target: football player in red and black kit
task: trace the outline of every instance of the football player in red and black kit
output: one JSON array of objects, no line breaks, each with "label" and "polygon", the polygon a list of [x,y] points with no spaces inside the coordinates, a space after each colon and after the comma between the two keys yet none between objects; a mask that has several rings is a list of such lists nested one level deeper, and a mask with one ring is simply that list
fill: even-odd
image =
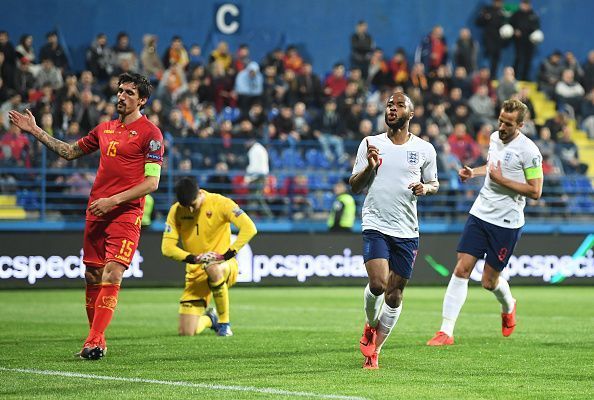
[{"label": "football player in red and black kit", "polygon": [[153,87],[142,74],[124,73],[119,78],[116,109],[119,115],[118,119],[99,124],[86,136],[71,145],[51,136],[37,125],[34,117],[28,109],[24,114],[15,111],[9,111],[10,121],[24,131],[29,132],[48,148],[67,160],[72,160],[99,150],[101,154],[99,166],[88,204],[83,244],[86,286],[86,308],[90,329],[79,356],[86,359],[99,359],[106,353],[106,343],[104,333],[112,318],[117,302],[119,290],[123,275],[131,262],[139,241],[145,195],[157,190],[164,150],[162,132],[139,111],[145,106]]}]

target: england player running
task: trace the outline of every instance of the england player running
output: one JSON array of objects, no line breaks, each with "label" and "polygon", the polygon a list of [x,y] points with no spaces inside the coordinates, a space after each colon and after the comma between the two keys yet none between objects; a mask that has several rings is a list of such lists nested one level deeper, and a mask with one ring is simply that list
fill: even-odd
[{"label": "england player running", "polygon": [[439,187],[437,178],[436,153],[432,145],[411,134],[408,130],[414,107],[411,100],[402,92],[395,92],[388,100],[385,115],[385,121],[388,127],[387,132],[365,138],[359,146],[356,161],[349,181],[355,194],[368,187],[368,192],[362,209],[363,253],[369,280],[364,292],[364,307],[366,315],[366,322],[360,344],[361,351],[365,357],[363,368],[378,369],[378,354],[397,321],[402,309],[403,290],[411,276],[419,241],[419,232],[417,216],[417,197],[436,193]]},{"label": "england player running", "polygon": [[123,73],[119,78],[116,108],[120,118],[99,124],[86,136],[71,144],[60,141],[41,129],[36,123],[33,115],[28,109],[24,115],[16,111],[9,111],[10,121],[23,130],[29,132],[48,148],[66,160],[72,160],[100,150],[99,168],[91,191],[87,209],[83,243],[86,287],[86,309],[90,330],[79,356],[86,359],[100,359],[106,351],[105,331],[110,323],[118,300],[118,295],[124,272],[128,268],[139,242],[145,195],[157,190],[163,156],[163,138],[159,128],[150,122],[140,111],[145,105],[151,93],[152,87],[146,77],[138,74]]},{"label": "england player running", "polygon": [[502,307],[502,334],[506,337],[512,334],[516,325],[516,301],[512,295],[507,281],[499,276],[507,264],[519,237],[524,221],[523,209],[525,205],[525,197],[540,199],[543,183],[542,157],[536,145],[520,131],[527,112],[527,106],[517,100],[508,100],[503,103],[499,118],[499,130],[491,134],[487,165],[473,169],[466,166],[458,172],[463,181],[478,176],[486,175],[484,184],[472,207],[458,246],[457,263],[445,294],[443,305],[443,320],[440,330],[426,344],[430,346],[452,345],[454,341],[453,331],[458,316],[467,296],[468,281],[477,260],[486,256],[482,279],[482,286],[493,293]]}]

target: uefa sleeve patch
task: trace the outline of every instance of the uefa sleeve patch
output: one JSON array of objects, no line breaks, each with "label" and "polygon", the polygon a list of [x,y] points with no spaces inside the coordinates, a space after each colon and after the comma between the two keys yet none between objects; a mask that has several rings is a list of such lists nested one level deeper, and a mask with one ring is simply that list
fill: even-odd
[{"label": "uefa sleeve patch", "polygon": [[164,233],[171,233],[172,231],[172,227],[168,224],[167,223],[165,224]]},{"label": "uefa sleeve patch", "polygon": [[157,161],[158,162],[162,162],[163,158],[163,157],[158,154],[149,153],[146,158],[149,160]]},{"label": "uefa sleeve patch", "polygon": [[152,152],[159,150],[162,146],[161,142],[157,140],[151,140],[149,143],[149,150]]},{"label": "uefa sleeve patch", "polygon": [[233,210],[232,212],[235,217],[238,217],[244,213],[244,211],[240,208],[238,207],[234,209]]}]

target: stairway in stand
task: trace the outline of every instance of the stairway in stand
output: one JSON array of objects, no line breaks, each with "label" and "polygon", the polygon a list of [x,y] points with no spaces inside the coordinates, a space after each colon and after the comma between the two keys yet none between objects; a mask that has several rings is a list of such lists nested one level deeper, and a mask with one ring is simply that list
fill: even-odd
[{"label": "stairway in stand", "polygon": [[[547,119],[554,117],[556,113],[556,107],[555,102],[551,100],[542,92],[538,91],[537,83],[521,81],[519,83],[520,87],[526,87],[529,91],[529,97],[533,104],[537,114],[535,121],[536,125],[543,125]],[[588,138],[586,133],[578,128],[575,119],[570,119],[569,124],[572,134],[572,138],[579,149],[580,160],[588,165],[588,169],[587,174],[590,178],[594,178],[594,140]]]},{"label": "stairway in stand", "polygon": [[17,199],[15,195],[0,195],[0,220],[22,220],[26,218],[26,212],[21,206],[17,205]]}]

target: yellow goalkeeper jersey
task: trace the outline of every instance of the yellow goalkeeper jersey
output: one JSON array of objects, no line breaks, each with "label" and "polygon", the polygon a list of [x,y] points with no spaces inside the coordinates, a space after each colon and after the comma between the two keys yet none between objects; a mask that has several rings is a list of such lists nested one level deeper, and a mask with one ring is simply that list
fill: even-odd
[{"label": "yellow goalkeeper jersey", "polygon": [[[177,201],[169,210],[162,240],[162,254],[177,261],[183,261],[190,254],[196,255],[204,252],[213,251],[223,255],[229,249],[238,251],[256,235],[257,231],[256,226],[246,213],[232,200],[222,195],[199,190],[205,197],[199,209],[193,212],[189,208],[181,206]],[[187,277],[195,277],[205,273],[201,266],[194,264],[186,264],[186,271]],[[236,240],[231,244],[231,223],[237,227],[239,231]],[[182,248],[177,245],[181,242]]]}]

